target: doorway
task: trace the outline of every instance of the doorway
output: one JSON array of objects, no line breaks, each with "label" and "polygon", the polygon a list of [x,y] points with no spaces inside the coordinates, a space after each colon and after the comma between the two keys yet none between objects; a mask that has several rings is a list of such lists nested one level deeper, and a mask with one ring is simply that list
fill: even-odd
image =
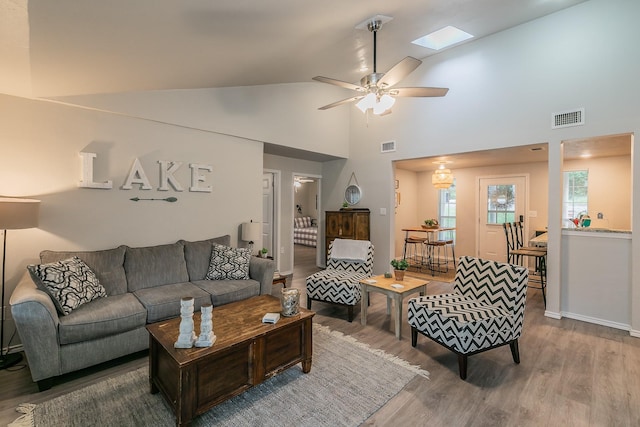
[{"label": "doorway", "polygon": [[300,263],[318,265],[318,248],[321,241],[320,222],[320,188],[321,180],[319,176],[299,173],[293,175],[294,184],[292,201],[293,199],[293,266],[296,267]]},{"label": "doorway", "polygon": [[[524,221],[528,205],[528,175],[514,175],[512,176],[486,177],[479,177],[477,189],[478,211],[477,217],[478,221],[477,252],[478,257],[501,262],[507,262],[506,243],[503,225],[504,222]],[[528,236],[527,223],[524,222],[524,235]]]}]

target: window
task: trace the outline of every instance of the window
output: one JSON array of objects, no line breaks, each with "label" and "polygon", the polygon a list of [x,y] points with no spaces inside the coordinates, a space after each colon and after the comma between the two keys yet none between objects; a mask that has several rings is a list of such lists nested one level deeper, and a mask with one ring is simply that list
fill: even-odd
[{"label": "window", "polygon": [[454,178],[452,185],[447,189],[441,189],[439,192],[439,208],[438,221],[441,227],[456,227],[456,182]]},{"label": "window", "polygon": [[509,184],[507,185],[489,185],[487,188],[487,195],[488,199],[487,208],[487,224],[501,224],[515,221],[516,195],[516,184]]},{"label": "window", "polygon": [[578,170],[576,171],[564,171],[563,204],[563,220],[570,221],[574,218],[578,218],[581,213],[587,213],[588,209],[588,170]]}]

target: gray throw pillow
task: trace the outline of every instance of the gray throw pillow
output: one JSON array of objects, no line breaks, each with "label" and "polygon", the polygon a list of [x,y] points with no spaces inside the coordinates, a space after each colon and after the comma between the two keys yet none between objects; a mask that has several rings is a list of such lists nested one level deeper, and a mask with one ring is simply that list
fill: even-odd
[{"label": "gray throw pillow", "polygon": [[99,282],[93,271],[79,258],[75,257],[52,263],[26,266],[37,287],[48,294],[59,312],[64,315],[68,315],[75,309],[86,303],[98,298],[107,296],[106,290]]},{"label": "gray throw pillow", "polygon": [[249,248],[233,248],[226,246],[214,244],[212,250],[209,268],[205,280],[223,280],[227,279],[236,280],[244,280],[249,279],[249,266],[251,255]]}]

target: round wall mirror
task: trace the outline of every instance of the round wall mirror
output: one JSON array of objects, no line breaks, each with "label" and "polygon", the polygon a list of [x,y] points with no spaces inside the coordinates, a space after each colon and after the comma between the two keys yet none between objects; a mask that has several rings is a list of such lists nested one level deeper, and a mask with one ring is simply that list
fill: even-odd
[{"label": "round wall mirror", "polygon": [[362,191],[358,185],[351,184],[346,188],[345,193],[345,201],[350,205],[354,205],[358,203],[361,199],[362,195]]}]

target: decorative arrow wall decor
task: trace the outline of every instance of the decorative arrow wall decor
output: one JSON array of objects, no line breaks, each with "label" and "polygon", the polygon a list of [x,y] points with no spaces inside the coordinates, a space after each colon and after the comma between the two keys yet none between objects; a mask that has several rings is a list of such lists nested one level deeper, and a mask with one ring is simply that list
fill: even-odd
[{"label": "decorative arrow wall decor", "polygon": [[158,198],[143,198],[133,197],[135,198],[130,198],[131,201],[136,201],[134,202],[143,201],[163,201],[170,202],[172,203],[177,201],[178,200],[176,197]]}]

